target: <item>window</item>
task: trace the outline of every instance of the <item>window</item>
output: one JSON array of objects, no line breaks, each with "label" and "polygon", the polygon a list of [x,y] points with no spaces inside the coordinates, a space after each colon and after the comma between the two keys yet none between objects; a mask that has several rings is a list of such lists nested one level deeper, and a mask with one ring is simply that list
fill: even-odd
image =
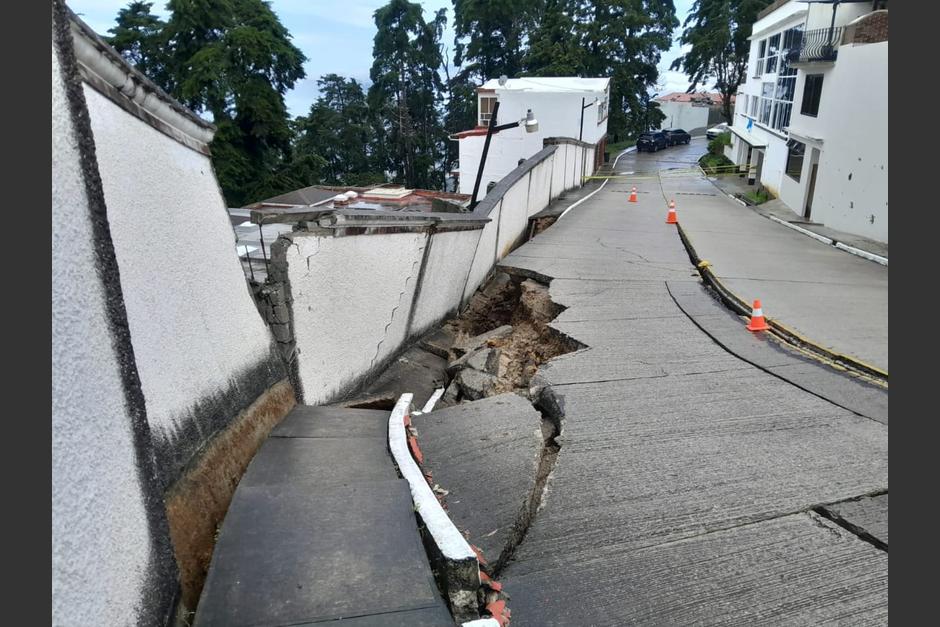
[{"label": "window", "polygon": [[776,72],[777,66],[777,58],[779,53],[780,39],[780,33],[769,38],[767,48],[767,57],[765,65],[765,73],[772,73]]},{"label": "window", "polygon": [[758,52],[758,56],[755,74],[754,77],[760,77],[763,73],[764,63],[764,59],[766,55],[766,40],[761,40],[759,43]]},{"label": "window", "polygon": [[762,92],[760,102],[760,122],[764,124],[769,124],[770,120],[773,101],[774,87],[774,82],[766,82],[762,84]]},{"label": "window", "polygon": [[750,99],[750,109],[749,113],[752,118],[756,118],[758,110],[758,104],[759,100],[757,95],[752,95]]},{"label": "window", "polygon": [[603,99],[597,106],[597,124],[601,124],[609,115],[609,95],[605,92]]},{"label": "window", "polygon": [[481,126],[487,126],[492,114],[493,106],[497,99],[495,96],[481,96],[479,98],[479,107],[478,124]]},{"label": "window", "polygon": [[799,183],[800,180],[805,150],[805,145],[801,142],[792,139],[787,142],[788,151],[788,155],[786,167],[786,174]]},{"label": "window", "polygon": [[801,114],[814,117],[818,115],[823,79],[823,75],[818,74],[816,75],[807,75],[805,80],[803,96],[801,108]]}]

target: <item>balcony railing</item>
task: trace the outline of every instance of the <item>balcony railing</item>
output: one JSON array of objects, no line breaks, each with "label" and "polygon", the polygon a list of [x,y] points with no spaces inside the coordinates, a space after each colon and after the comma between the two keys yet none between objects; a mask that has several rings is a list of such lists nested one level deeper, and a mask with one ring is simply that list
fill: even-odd
[{"label": "balcony railing", "polygon": [[834,27],[809,30],[804,32],[798,47],[790,49],[787,53],[787,59],[790,64],[816,62],[830,62],[836,59],[839,45],[843,34],[843,27]]}]

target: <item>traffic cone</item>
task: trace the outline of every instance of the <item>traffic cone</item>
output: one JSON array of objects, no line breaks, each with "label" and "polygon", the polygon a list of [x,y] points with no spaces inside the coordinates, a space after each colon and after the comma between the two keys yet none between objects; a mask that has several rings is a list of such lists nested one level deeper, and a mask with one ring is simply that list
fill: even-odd
[{"label": "traffic cone", "polygon": [[628,202],[637,202],[637,188],[634,186],[631,191]]},{"label": "traffic cone", "polygon": [[678,224],[677,217],[675,208],[675,204],[673,200],[670,200],[669,205],[669,211],[668,209],[666,224]]},{"label": "traffic cone", "polygon": [[770,327],[766,322],[762,311],[760,299],[754,299],[751,318],[749,323],[746,328],[753,332],[768,330]]}]

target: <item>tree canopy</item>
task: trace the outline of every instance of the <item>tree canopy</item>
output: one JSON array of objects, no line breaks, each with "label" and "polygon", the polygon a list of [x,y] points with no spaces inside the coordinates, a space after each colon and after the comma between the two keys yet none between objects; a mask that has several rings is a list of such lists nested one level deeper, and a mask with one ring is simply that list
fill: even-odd
[{"label": "tree canopy", "polygon": [[691,84],[688,91],[692,92],[699,85],[713,79],[717,90],[721,93],[724,117],[728,123],[732,123],[731,98],[745,79],[750,45],[749,39],[751,28],[759,12],[770,4],[772,0],[695,0],[690,12],[683,25],[684,29],[679,42],[691,46],[690,51],[673,62],[670,68],[683,70],[690,76]]}]

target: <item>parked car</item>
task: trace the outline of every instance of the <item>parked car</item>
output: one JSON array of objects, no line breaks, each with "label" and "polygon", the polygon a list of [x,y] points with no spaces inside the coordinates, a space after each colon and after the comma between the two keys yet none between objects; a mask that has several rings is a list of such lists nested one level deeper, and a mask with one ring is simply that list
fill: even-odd
[{"label": "parked car", "polygon": [[728,123],[721,123],[706,130],[706,137],[709,139],[714,139],[719,135],[726,132],[730,131]]},{"label": "parked car", "polygon": [[683,129],[667,129],[662,132],[666,137],[667,141],[669,145],[688,144],[691,139],[691,135]]},{"label": "parked car", "polygon": [[646,132],[640,134],[636,142],[636,149],[638,153],[644,150],[650,152],[655,152],[660,149],[668,147],[669,143],[664,133],[660,132]]}]

